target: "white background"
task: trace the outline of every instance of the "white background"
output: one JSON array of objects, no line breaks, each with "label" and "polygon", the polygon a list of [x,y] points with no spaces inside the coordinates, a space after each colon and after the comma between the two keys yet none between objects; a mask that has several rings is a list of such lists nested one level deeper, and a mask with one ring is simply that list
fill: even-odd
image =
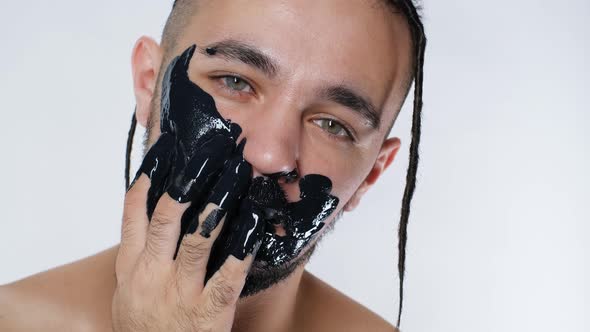
[{"label": "white background", "polygon": [[[425,103],[419,179],[409,229],[406,300],[402,329],[410,331],[590,331],[590,175],[590,145],[588,100],[590,89],[590,1],[507,0],[491,1],[456,0],[424,1],[424,18],[430,40],[426,64]],[[117,244],[124,187],[123,176],[125,138],[134,103],[130,70],[130,53],[135,40],[144,33],[158,39],[172,1],[3,1],[0,5],[0,100],[1,104],[0,169],[0,284],[58,265],[78,259]],[[396,254],[396,229],[407,161],[405,149],[385,176],[366,197],[357,211],[345,217],[323,244],[309,267],[313,272],[394,323],[397,301]],[[394,129],[407,150],[409,139],[410,109],[407,104]]]}]

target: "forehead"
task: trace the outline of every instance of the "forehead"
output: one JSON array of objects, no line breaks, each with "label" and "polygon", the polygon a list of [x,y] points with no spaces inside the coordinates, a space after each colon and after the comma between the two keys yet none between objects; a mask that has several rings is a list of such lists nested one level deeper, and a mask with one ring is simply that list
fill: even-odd
[{"label": "forehead", "polygon": [[179,48],[195,43],[203,45],[226,39],[242,40],[256,46],[279,64],[278,79],[284,82],[298,82],[311,88],[326,82],[347,84],[367,95],[378,108],[397,108],[403,98],[407,74],[410,66],[410,35],[404,18],[379,1],[311,0],[285,1],[273,0],[211,0],[198,2],[197,9],[180,38]]}]

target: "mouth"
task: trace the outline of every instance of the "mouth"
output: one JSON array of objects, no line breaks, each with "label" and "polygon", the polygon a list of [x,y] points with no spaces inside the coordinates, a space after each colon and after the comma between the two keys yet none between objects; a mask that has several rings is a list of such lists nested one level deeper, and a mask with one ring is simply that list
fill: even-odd
[{"label": "mouth", "polygon": [[269,209],[269,213],[273,210],[278,211],[287,204],[287,200],[286,195],[280,185],[276,180],[266,177],[260,176],[253,179],[248,192],[248,198],[259,207],[265,209]]},{"label": "mouth", "polygon": [[265,177],[257,177],[252,180],[247,199],[251,200],[255,208],[259,211],[261,216],[266,222],[266,232],[282,237],[287,235],[287,228],[290,222],[289,214],[287,211],[288,202],[285,193],[278,182],[274,179]]}]

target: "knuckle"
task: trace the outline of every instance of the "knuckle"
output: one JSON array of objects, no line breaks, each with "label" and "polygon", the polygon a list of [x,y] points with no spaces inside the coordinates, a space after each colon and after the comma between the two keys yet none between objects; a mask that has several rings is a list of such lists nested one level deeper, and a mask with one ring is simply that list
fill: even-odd
[{"label": "knuckle", "polygon": [[184,328],[181,330],[197,330],[201,332],[208,331],[213,331],[213,329],[209,327],[213,324],[216,313],[206,306],[198,304],[196,300],[197,297],[182,293],[180,293],[175,298],[175,306],[174,311],[177,315],[177,320]]},{"label": "knuckle", "polygon": [[246,269],[244,267],[241,263],[234,261],[230,262],[229,260],[233,257],[230,256],[222,265],[218,271],[219,271],[221,277],[227,280],[236,282],[246,277],[247,273]]},{"label": "knuckle", "polygon": [[135,300],[139,300],[143,298],[148,296],[153,290],[154,286],[150,285],[150,281],[154,278],[148,276],[144,277],[137,277],[133,278],[132,282],[129,282],[126,289],[128,291],[126,292],[128,297]]},{"label": "knuckle", "polygon": [[176,219],[177,219],[173,212],[169,209],[163,208],[158,209],[157,207],[152,216],[151,223],[156,227],[159,225],[164,226],[176,223]]},{"label": "knuckle", "polygon": [[133,218],[128,215],[124,215],[122,222],[121,231],[121,237],[124,239],[133,239],[138,237],[139,236],[138,231],[136,227],[134,227],[135,223],[136,223],[134,218]]},{"label": "knuckle", "polygon": [[128,313],[136,313],[140,311],[146,302],[150,303],[145,300],[146,293],[142,291],[142,287],[138,287],[138,285],[134,283],[127,283],[121,285],[117,287],[114,298],[117,302],[119,311],[124,311]]},{"label": "knuckle", "polygon": [[239,295],[239,291],[237,286],[236,286],[230,281],[221,276],[211,287],[209,294],[211,302],[212,308],[214,311],[221,310],[236,303],[238,299]]},{"label": "knuckle", "polygon": [[[166,238],[163,232],[161,231],[155,230],[157,231],[152,231],[151,235],[147,242],[146,242],[144,250],[145,250],[146,256],[153,257],[157,257],[158,253],[162,251],[163,244],[165,243],[166,239]],[[146,264],[148,263],[147,261]]]},{"label": "knuckle", "polygon": [[193,235],[183,237],[185,238],[182,241],[181,247],[185,255],[190,259],[196,259],[206,257],[211,249],[211,245],[208,241],[204,241]]},{"label": "knuckle", "polygon": [[116,259],[115,264],[115,271],[116,285],[120,285],[125,282],[128,276],[130,268],[129,267],[129,263],[121,253],[119,253]]},{"label": "knuckle", "polygon": [[153,256],[148,253],[149,248],[148,247],[146,243],[146,246],[144,250],[146,251],[144,254],[140,255],[135,264],[135,267],[134,272],[135,270],[134,276],[141,275],[147,275],[152,269],[151,267],[152,263],[152,258]]},{"label": "knuckle", "polygon": [[180,308],[180,307],[184,308],[190,305],[191,301],[182,290],[179,283],[178,279],[173,277],[169,277],[167,281],[163,288],[163,294],[162,298],[166,299],[166,303],[170,303],[172,304],[176,303],[176,306]]},{"label": "knuckle", "polygon": [[196,329],[200,332],[205,332],[214,331],[212,326],[214,319],[215,314],[206,310],[201,307],[194,307],[180,306],[176,309],[180,316],[179,322],[183,326],[183,330],[192,330]]},{"label": "knuckle", "polygon": [[[130,280],[130,287],[132,287],[134,292],[141,295],[148,295],[155,292],[167,277],[166,268],[161,262],[156,262],[148,255],[142,255],[137,261]],[[157,264],[158,268],[154,268]]]}]

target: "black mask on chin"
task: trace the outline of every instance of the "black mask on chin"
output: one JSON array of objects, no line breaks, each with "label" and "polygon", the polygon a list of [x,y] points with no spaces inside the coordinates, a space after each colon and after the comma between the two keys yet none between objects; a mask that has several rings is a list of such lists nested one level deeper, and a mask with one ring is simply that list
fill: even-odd
[{"label": "black mask on chin", "polygon": [[[213,98],[188,78],[188,68],[197,46],[193,45],[171,61],[163,77],[160,127],[162,135],[146,155],[136,177],[143,173],[148,175],[152,182],[148,195],[147,209],[150,220],[159,198],[166,192],[180,202],[192,202],[181,221],[181,233],[178,243],[177,250],[185,234],[194,232],[196,228],[195,221],[206,204],[211,201],[222,207],[205,221],[210,229],[216,227],[223,214],[227,213],[226,221],[220,234],[214,245],[208,266],[207,279],[217,270],[230,254],[242,259],[258,249],[253,270],[247,280],[243,295],[248,295],[261,289],[258,283],[267,287],[287,276],[279,273],[262,273],[278,280],[258,280],[254,274],[256,270],[294,270],[284,268],[297,258],[324,226],[324,222],[336,208],[339,200],[330,194],[332,187],[331,179],[314,173],[299,178],[296,170],[286,173],[278,173],[252,179],[251,165],[244,160],[242,152],[246,141],[236,142],[242,130],[239,125],[223,118],[217,110]],[[281,177],[290,182],[298,181],[300,189],[300,201],[288,202],[278,181]]]}]

